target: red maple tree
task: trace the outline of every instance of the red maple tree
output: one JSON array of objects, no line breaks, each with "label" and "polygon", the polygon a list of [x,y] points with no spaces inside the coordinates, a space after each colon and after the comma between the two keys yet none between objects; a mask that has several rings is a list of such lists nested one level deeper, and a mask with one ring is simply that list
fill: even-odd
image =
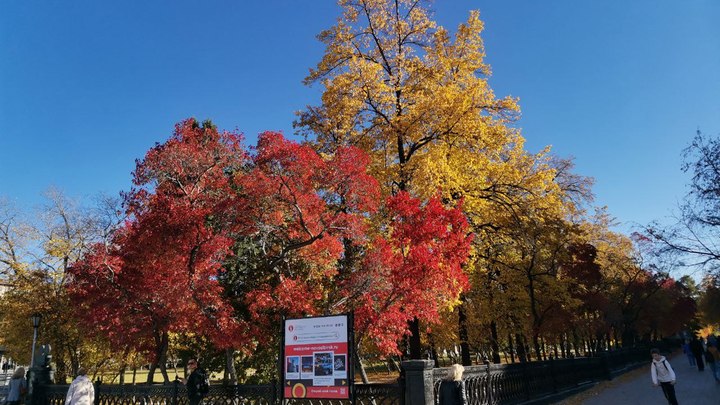
[{"label": "red maple tree", "polygon": [[90,328],[104,334],[119,348],[132,347],[148,353],[153,364],[160,364],[164,377],[168,380],[164,367],[170,332],[200,333],[210,338],[218,348],[237,347],[250,337],[243,332],[247,326],[233,315],[232,307],[222,299],[222,288],[216,278],[233,242],[228,235],[231,228],[226,211],[232,200],[231,182],[226,173],[240,167],[247,157],[240,145],[241,135],[229,132],[219,133],[209,122],[201,126],[191,118],[178,124],[172,137],[166,142],[151,149],[143,161],[138,161],[133,180],[135,186],[125,197],[128,219],[106,244],[99,244],[71,269],[72,281],[68,286],[71,295],[80,307],[79,313]]},{"label": "red maple tree", "polygon": [[[355,147],[342,147],[329,156],[320,155],[310,147],[285,139],[280,133],[268,132],[260,134],[257,147],[248,151],[241,146],[242,136],[233,132],[218,132],[214,126],[189,119],[178,124],[170,140],[151,149],[134,171],[134,188],[124,196],[128,219],[107,243],[97,245],[70,270],[74,278],[68,287],[88,326],[108,337],[118,348],[133,347],[150,354],[151,362],[163,366],[170,332],[206,335],[217,348],[251,348],[275,332],[280,316],[298,316],[355,311],[357,335],[385,353],[397,352],[397,343],[408,332],[407,321],[418,317],[435,323],[442,308],[451,304],[468,284],[461,267],[468,255],[471,237],[459,207],[446,209],[437,198],[424,203],[404,192],[382,201],[378,182],[366,172],[370,157]],[[251,259],[235,253],[241,241],[253,245],[252,265],[237,266],[235,261]]]}]

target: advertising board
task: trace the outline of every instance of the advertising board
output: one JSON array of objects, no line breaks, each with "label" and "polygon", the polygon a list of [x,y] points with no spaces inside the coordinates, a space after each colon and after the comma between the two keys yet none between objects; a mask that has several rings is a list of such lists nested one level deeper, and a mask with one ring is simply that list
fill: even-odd
[{"label": "advertising board", "polygon": [[283,371],[283,386],[284,398],[350,399],[352,387],[351,349],[352,341],[351,317],[347,315],[330,316],[294,319],[285,319],[284,324]]}]

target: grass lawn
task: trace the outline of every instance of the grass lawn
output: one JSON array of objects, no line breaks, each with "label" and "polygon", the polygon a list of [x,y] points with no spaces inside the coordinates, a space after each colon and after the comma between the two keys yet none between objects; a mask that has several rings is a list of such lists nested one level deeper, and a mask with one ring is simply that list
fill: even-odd
[{"label": "grass lawn", "polygon": [[[116,373],[107,373],[91,376],[93,381],[100,377],[104,384],[119,384],[119,373],[115,372]],[[186,377],[182,368],[173,369],[172,367],[167,369],[168,376],[171,382],[175,380],[176,377],[182,378]],[[139,369],[135,374],[135,384],[143,384],[147,382],[148,370],[144,369]],[[222,373],[211,373],[211,384],[217,384],[221,383],[223,375]],[[133,371],[131,370],[125,372],[124,379],[125,377],[124,384],[133,384]],[[156,369],[154,376],[154,383],[163,383],[163,377],[159,369]]]}]

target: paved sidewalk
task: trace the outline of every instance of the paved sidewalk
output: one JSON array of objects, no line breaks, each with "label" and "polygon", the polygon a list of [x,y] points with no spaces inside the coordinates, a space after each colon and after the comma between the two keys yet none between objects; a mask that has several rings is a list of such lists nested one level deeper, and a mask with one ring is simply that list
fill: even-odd
[{"label": "paved sidewalk", "polygon": [[[652,385],[650,374],[650,359],[646,367],[641,367],[615,379],[615,380],[602,383],[585,392],[572,397],[558,403],[564,405],[588,405],[627,404],[658,405],[667,404],[661,389]],[[711,370],[706,367],[704,372],[699,372],[696,367],[691,367],[683,354],[674,356],[670,360],[676,374],[677,382],[675,386],[679,405],[720,405],[720,385],[714,381]]]}]

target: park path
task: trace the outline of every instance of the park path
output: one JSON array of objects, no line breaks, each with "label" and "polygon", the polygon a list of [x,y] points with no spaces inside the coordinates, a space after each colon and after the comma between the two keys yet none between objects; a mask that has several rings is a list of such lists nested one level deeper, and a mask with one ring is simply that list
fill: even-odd
[{"label": "park path", "polygon": [[[611,381],[604,382],[593,388],[558,403],[558,405],[591,405],[624,404],[657,405],[667,404],[661,389],[652,385],[650,374],[650,359],[648,364],[615,379]],[[696,367],[691,367],[683,354],[673,356],[670,360],[676,374],[677,382],[675,386],[679,405],[720,405],[720,384],[716,383],[710,369],[706,367],[704,372],[699,372]]]},{"label": "park path", "polygon": [[0,371],[0,386],[7,385],[9,382],[11,376],[12,375],[6,372]]}]

